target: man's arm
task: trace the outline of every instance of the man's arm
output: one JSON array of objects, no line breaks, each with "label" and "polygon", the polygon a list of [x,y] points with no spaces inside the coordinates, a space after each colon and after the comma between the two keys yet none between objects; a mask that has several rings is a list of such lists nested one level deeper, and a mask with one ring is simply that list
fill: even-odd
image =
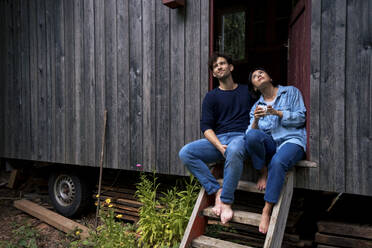
[{"label": "man's arm", "polygon": [[227,147],[227,145],[221,144],[221,143],[215,133],[212,129],[207,129],[204,133],[204,135],[208,141],[212,143],[216,148],[216,149],[220,151],[223,156],[224,156],[225,151]]}]

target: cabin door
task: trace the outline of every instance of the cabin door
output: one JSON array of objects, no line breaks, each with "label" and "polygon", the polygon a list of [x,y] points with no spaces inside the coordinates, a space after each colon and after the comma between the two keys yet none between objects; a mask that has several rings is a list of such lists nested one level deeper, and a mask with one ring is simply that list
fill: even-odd
[{"label": "cabin door", "polygon": [[[296,87],[300,89],[302,93],[306,107],[309,113],[310,101],[310,45],[310,34],[311,0],[299,0],[292,12],[289,24],[289,29],[288,36],[289,34],[288,59],[288,84]],[[307,117],[307,126],[308,140],[309,138],[309,120],[310,116],[308,112]]]}]

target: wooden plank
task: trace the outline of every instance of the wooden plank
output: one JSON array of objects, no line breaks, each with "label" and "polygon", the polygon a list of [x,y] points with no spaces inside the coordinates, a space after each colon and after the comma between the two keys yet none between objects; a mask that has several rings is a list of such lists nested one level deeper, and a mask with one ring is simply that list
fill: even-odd
[{"label": "wooden plank", "polygon": [[46,21],[45,0],[37,0],[37,52],[37,87],[38,95],[37,102],[38,106],[37,111],[37,120],[38,124],[37,133],[38,138],[37,149],[37,160],[47,161],[48,146],[48,142],[49,138],[47,137],[48,133],[47,116],[47,80],[46,76],[47,72],[46,63],[47,52],[45,48],[46,48]]},{"label": "wooden plank", "polygon": [[[234,209],[234,213],[233,218],[229,221],[231,222],[250,225],[256,226],[260,226],[259,225],[261,218],[261,214],[237,210]],[[203,214],[206,216],[214,218],[220,218],[214,214],[212,210],[212,207],[208,207],[203,210]]]},{"label": "wooden plank", "polygon": [[286,177],[286,181],[283,186],[280,197],[278,201],[274,206],[270,220],[270,224],[266,237],[265,241],[264,248],[272,248],[281,247],[282,242],[287,220],[289,210],[293,193],[294,179],[294,172],[293,170],[288,173]]},{"label": "wooden plank", "polygon": [[170,138],[169,142],[170,156],[170,174],[181,175],[185,175],[186,170],[179,158],[178,153],[185,143],[185,107],[184,103],[185,99],[185,94],[184,90],[185,86],[185,46],[184,48],[185,40],[185,8],[181,8],[170,12],[170,69],[171,73],[170,78],[170,128]]},{"label": "wooden plank", "polygon": [[335,246],[321,245],[317,245],[317,248],[340,248]]},{"label": "wooden plank", "polygon": [[347,237],[335,236],[318,233],[316,233],[315,238],[315,242],[328,245],[346,247],[372,247],[372,242],[371,240],[367,240],[352,238]]},{"label": "wooden plank", "polygon": [[21,115],[21,78],[22,74],[21,67],[21,41],[20,36],[21,32],[20,19],[21,21],[20,12],[20,0],[14,0],[13,3],[12,19],[13,25],[13,64],[13,79],[11,83],[12,87],[12,93],[11,97],[12,101],[11,109],[11,139],[12,139],[10,143],[11,147],[11,156],[14,158],[22,158],[23,154],[21,147],[21,138],[24,136],[23,131],[23,123]]},{"label": "wooden plank", "polygon": [[[95,79],[95,39],[94,6],[94,2],[91,0],[84,0],[83,5],[84,19],[83,24],[84,54],[83,59],[84,57],[83,65],[84,63],[84,73],[83,80],[82,84],[85,85],[84,90],[84,97],[85,103],[84,107],[85,113],[82,118],[86,119],[85,120],[84,125],[84,133],[85,141],[83,153],[84,153],[84,160],[87,165],[92,166],[96,165],[96,146],[95,109],[95,88],[96,84]],[[97,136],[102,136],[98,134]]]},{"label": "wooden plank", "polygon": [[6,9],[6,2],[4,1],[0,1],[0,33],[1,37],[6,37],[2,39],[0,39],[0,57],[2,58],[0,61],[0,74],[3,75],[2,77],[4,81],[3,84],[3,88],[0,92],[0,156],[4,157],[4,150],[5,142],[4,144],[5,126],[5,107],[4,109],[5,104],[4,99],[5,101],[5,91],[4,87],[7,83],[6,71],[7,55],[6,36],[7,38],[7,28],[5,23]]},{"label": "wooden plank", "polygon": [[319,174],[320,176],[320,189],[338,192],[345,192],[345,186],[345,112],[345,64],[346,14],[346,0],[336,1],[323,0],[322,2],[321,63],[320,81],[321,79],[320,98],[321,105],[320,112],[320,132],[322,135],[322,141],[320,145],[320,163],[327,166],[321,166]]},{"label": "wooden plank", "polygon": [[363,225],[347,223],[340,222],[326,221],[319,221],[318,223],[317,221],[318,232],[323,233],[327,233],[332,234],[349,236],[363,238],[368,239],[372,239],[372,227],[369,225]]},{"label": "wooden plank", "polygon": [[158,0],[156,3],[156,24],[157,22],[155,38],[157,42],[155,47],[156,81],[155,91],[156,101],[156,111],[155,115],[156,121],[156,170],[157,172],[169,174],[170,168],[170,113],[170,65],[170,59],[169,61],[170,53],[170,9],[165,6]]},{"label": "wooden plank", "polygon": [[130,40],[129,33],[129,6],[126,1],[117,1],[117,30],[118,48],[118,83],[117,87],[118,95],[118,126],[120,127],[118,130],[118,158],[120,162],[118,166],[121,169],[127,169],[131,168],[130,163],[130,94],[129,71],[129,44]]},{"label": "wooden plank", "polygon": [[197,199],[192,213],[189,219],[189,221],[184,233],[180,246],[180,248],[184,248],[188,247],[191,243],[191,241],[203,234],[204,234],[206,226],[208,222],[208,219],[204,216],[199,214],[202,210],[209,206],[213,204],[214,200],[214,196],[208,196],[203,187],[200,191]]},{"label": "wooden plank", "polygon": [[185,46],[185,83],[186,81],[185,87],[185,144],[200,138],[200,108],[201,104],[200,81],[200,39],[201,41],[200,32],[195,32],[195,30],[200,30],[200,1],[196,0],[191,0],[187,2],[186,9]]},{"label": "wooden plank", "polygon": [[195,239],[194,239],[192,243],[193,247],[200,248],[227,248],[225,247],[234,248],[250,248],[250,246],[247,246],[234,243],[217,239],[210,237],[209,237],[202,235]]},{"label": "wooden plank", "polygon": [[[310,149],[307,152],[310,160],[318,164],[319,164],[320,160],[320,95],[320,72],[321,66],[320,62],[321,54],[321,8],[322,0],[311,0],[311,36],[310,77],[310,108],[308,112],[311,117],[309,122],[310,126],[310,133],[306,134],[309,136],[309,145]],[[311,188],[315,190],[319,188],[319,169],[314,170],[296,170],[296,187],[305,187],[309,184]],[[303,171],[303,176],[299,177],[300,171]],[[301,185],[302,181],[304,185]]]},{"label": "wooden plank", "polygon": [[46,15],[46,32],[47,36],[46,43],[47,49],[46,68],[47,66],[46,75],[46,88],[47,96],[46,100],[47,106],[47,129],[48,141],[47,156],[47,160],[51,162],[55,162],[56,160],[55,148],[56,140],[56,132],[55,128],[56,122],[56,104],[55,100],[56,80],[56,67],[55,30],[56,26],[55,11],[55,1],[45,1]]},{"label": "wooden plank", "polygon": [[[209,89],[209,75],[210,69],[209,71],[208,65],[210,45],[210,39],[213,39],[213,37],[210,37],[209,31],[210,17],[210,1],[200,1],[200,104],[204,97]],[[200,113],[202,106],[200,105]]]},{"label": "wooden plank", "polygon": [[74,19],[74,0],[65,0],[64,3],[64,27],[65,33],[64,33],[65,54],[64,58],[65,62],[65,74],[66,90],[65,99],[66,103],[65,114],[65,121],[66,125],[65,134],[65,163],[72,164],[76,163],[75,159],[75,152],[77,148],[75,143],[76,131],[76,120],[74,114],[75,104],[75,69],[74,48],[75,44]]},{"label": "wooden plank", "polygon": [[18,180],[20,175],[20,171],[16,169],[13,169],[11,172],[8,182],[7,187],[12,189],[16,187],[17,183],[17,179]]},{"label": "wooden plank", "polygon": [[110,0],[105,2],[105,18],[104,16],[105,24],[105,51],[106,55],[105,72],[105,101],[108,113],[107,128],[107,136],[106,151],[105,155],[108,168],[118,168],[118,135],[117,117],[118,119],[117,110],[118,103],[117,98],[117,74],[118,70],[117,65],[117,34],[116,5],[116,1]]},{"label": "wooden plank", "polygon": [[[95,50],[95,81],[96,79],[95,88],[95,133],[97,134],[95,137],[95,142],[96,146],[95,151],[95,165],[98,166],[99,165],[98,161],[100,161],[100,156],[102,144],[103,123],[105,107],[105,73],[105,35],[104,14],[105,6],[104,8],[105,1],[94,1],[94,14]],[[106,163],[104,159],[104,164],[106,167]]]},{"label": "wooden plank", "polygon": [[14,32],[14,27],[12,15],[13,9],[13,1],[8,4],[8,11],[6,14],[6,26],[8,27],[7,44],[8,49],[7,62],[7,77],[6,94],[5,115],[6,119],[5,124],[6,122],[5,129],[5,147],[6,153],[5,151],[7,157],[12,157],[12,149],[14,145],[14,140],[12,137],[13,132],[14,132],[12,124],[14,116],[14,112],[13,92],[14,70],[14,40],[13,36]]},{"label": "wooden plank", "polygon": [[[257,184],[253,182],[245,181],[241,181],[241,179],[238,183],[237,190],[248,191],[246,192],[262,193],[260,194],[265,193],[265,191],[261,191],[257,189]],[[221,186],[223,182],[223,179],[218,179],[218,183],[219,182]]]},{"label": "wooden plank", "polygon": [[[54,94],[55,108],[55,131],[54,135],[55,139],[54,147],[55,153],[55,161],[61,163],[65,163],[66,159],[65,160],[66,130],[66,96],[67,92],[66,88],[65,65],[65,43],[64,20],[64,6],[62,0],[55,0],[55,17],[54,15],[55,22],[55,79],[55,90]],[[30,67],[33,65],[30,63]]]},{"label": "wooden plank", "polygon": [[[71,89],[71,95],[72,95],[74,104],[73,109],[73,118],[74,124],[72,141],[75,147],[72,154],[74,163],[82,165],[86,165],[86,136],[86,123],[84,97],[85,90],[87,82],[84,77],[84,56],[86,55],[84,52],[85,48],[83,47],[84,43],[83,35],[85,30],[83,24],[84,17],[83,8],[83,0],[73,0],[73,18],[74,22],[73,26],[74,38],[74,54],[73,61],[75,66],[74,69],[74,88]],[[91,135],[92,133],[88,134]]]},{"label": "wooden plank", "polygon": [[77,229],[82,230],[80,234],[82,238],[87,238],[89,235],[89,229],[85,226],[84,226],[65,217],[58,214],[39,205],[27,200],[21,199],[23,200],[14,201],[14,206],[19,209],[31,215],[60,230],[66,233],[70,233]]},{"label": "wooden plank", "polygon": [[129,79],[130,87],[130,128],[130,168],[135,169],[136,164],[140,163],[141,164],[143,160],[143,132],[142,134],[143,126],[143,120],[142,118],[143,114],[142,103],[143,81],[142,60],[143,56],[142,51],[143,42],[142,37],[142,12],[141,1],[131,0],[129,3],[129,31],[130,35],[129,52],[129,63],[130,67],[129,69],[130,81]]},{"label": "wooden plank", "polygon": [[350,193],[372,195],[372,185],[370,181],[372,174],[370,169],[371,149],[371,127],[372,123],[371,116],[372,112],[371,105],[368,105],[372,96],[370,89],[372,85],[370,66],[372,62],[371,57],[371,41],[368,47],[368,19],[371,19],[371,11],[372,9],[370,1],[347,1],[347,7],[346,62],[346,102],[345,106],[346,124],[347,127],[346,132],[346,149],[347,153],[346,160],[346,192]]}]

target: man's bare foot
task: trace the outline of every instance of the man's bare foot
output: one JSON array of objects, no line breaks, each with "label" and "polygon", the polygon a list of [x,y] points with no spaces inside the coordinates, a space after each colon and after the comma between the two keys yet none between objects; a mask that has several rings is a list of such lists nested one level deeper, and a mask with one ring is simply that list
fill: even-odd
[{"label": "man's bare foot", "polygon": [[233,216],[233,211],[231,207],[231,205],[223,203],[222,201],[221,203],[221,223],[224,224],[231,220]]},{"label": "man's bare foot", "polygon": [[267,233],[270,222],[270,220],[272,209],[274,204],[273,203],[265,202],[265,206],[262,212],[262,214],[259,226],[259,231],[264,234],[266,234]]},{"label": "man's bare foot", "polygon": [[222,201],[221,202],[220,198],[222,192],[222,188],[221,188],[216,192],[215,201],[215,205],[212,209],[213,213],[217,216],[220,216],[221,214],[221,209],[222,205],[221,207]]},{"label": "man's bare foot", "polygon": [[258,178],[257,186],[258,190],[262,191],[266,189],[267,178],[268,176],[268,171],[266,166],[264,166],[261,170],[261,174],[259,180]]}]

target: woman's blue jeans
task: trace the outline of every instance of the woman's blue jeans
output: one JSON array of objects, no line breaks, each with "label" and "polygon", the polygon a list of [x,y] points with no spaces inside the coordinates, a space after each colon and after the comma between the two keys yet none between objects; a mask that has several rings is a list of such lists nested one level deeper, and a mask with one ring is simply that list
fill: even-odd
[{"label": "woman's blue jeans", "polygon": [[254,167],[258,170],[261,170],[268,162],[268,175],[265,194],[264,198],[266,202],[275,203],[278,201],[280,193],[284,183],[286,172],[294,166],[297,162],[303,158],[305,154],[303,148],[297,144],[289,143],[283,144],[277,151],[277,145],[271,136],[260,130],[252,129],[248,131],[245,137],[245,147],[249,156],[250,156]]},{"label": "woman's blue jeans", "polygon": [[180,158],[183,163],[188,169],[199,181],[209,195],[217,192],[220,186],[215,177],[211,174],[210,170],[206,164],[209,163],[216,162],[225,158],[224,173],[224,178],[221,196],[221,201],[228,204],[232,204],[234,200],[234,193],[242,173],[244,161],[246,157],[246,152],[244,146],[244,133],[240,132],[228,132],[230,133],[219,134],[217,136],[221,143],[227,145],[227,147],[224,156],[217,150],[215,146],[206,139],[202,139],[194,141],[186,145],[180,150],[179,155]]}]

